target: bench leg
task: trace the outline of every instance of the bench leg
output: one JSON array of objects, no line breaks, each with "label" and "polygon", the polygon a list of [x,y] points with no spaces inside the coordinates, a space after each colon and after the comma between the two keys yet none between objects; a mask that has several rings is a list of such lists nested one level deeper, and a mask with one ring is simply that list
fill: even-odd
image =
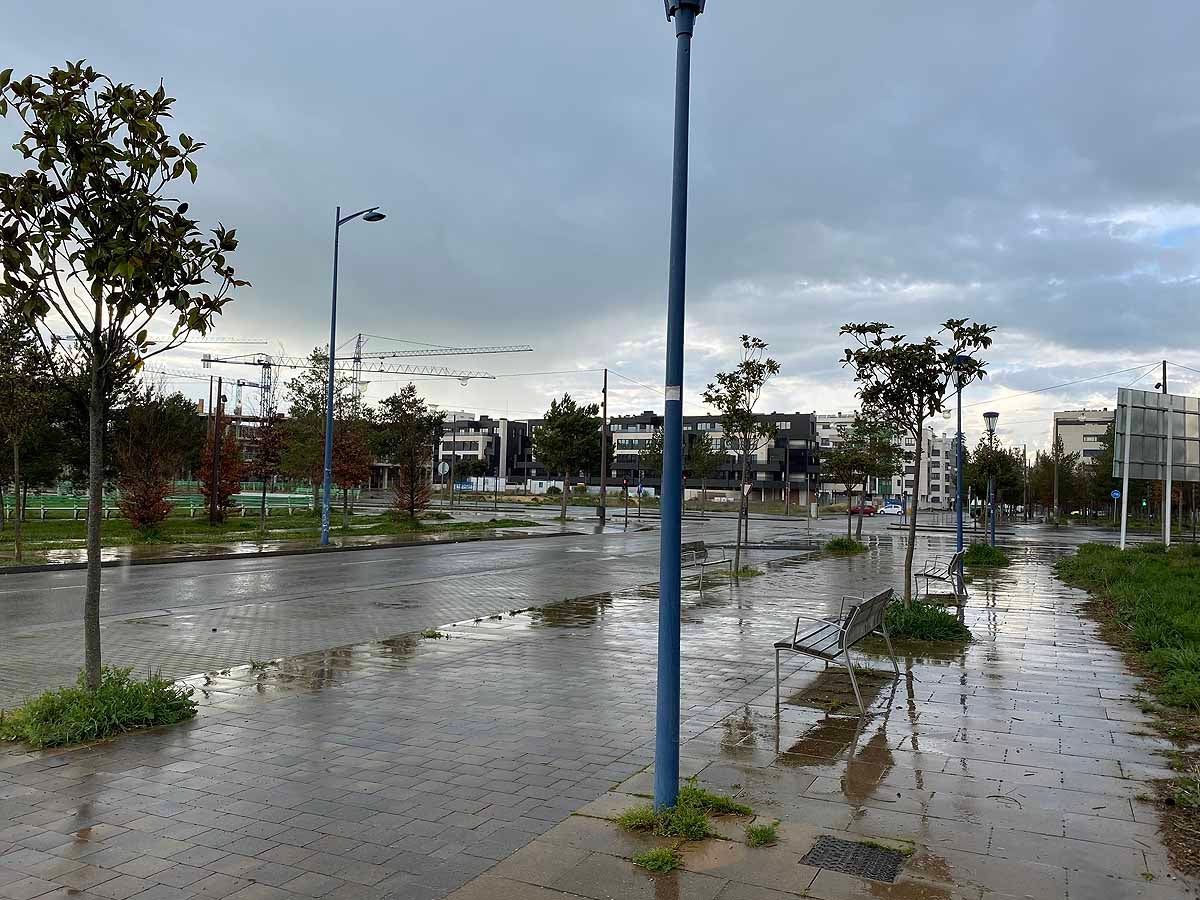
[{"label": "bench leg", "polygon": [[777,648],[775,651],[775,706],[777,714],[780,706],[780,652]]},{"label": "bench leg", "polygon": [[898,665],[890,639],[886,624],[881,622],[881,629],[888,651],[889,657],[892,663],[895,674],[899,679],[900,673]]},{"label": "bench leg", "polygon": [[848,649],[843,651],[845,659],[845,664],[857,702],[860,708],[860,712],[865,715],[866,711],[862,699],[853,668],[853,664]]}]

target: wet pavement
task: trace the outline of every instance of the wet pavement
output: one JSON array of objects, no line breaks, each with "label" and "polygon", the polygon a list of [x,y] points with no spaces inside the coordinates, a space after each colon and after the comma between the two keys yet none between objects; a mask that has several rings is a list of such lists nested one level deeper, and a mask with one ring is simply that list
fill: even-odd
[{"label": "wet pavement", "polygon": [[[851,559],[782,559],[786,550],[751,552],[764,577],[684,592],[682,772],[751,806],[760,819],[781,821],[778,846],[750,851],[738,822],[718,824],[723,837],[685,846],[681,872],[656,877],[632,866],[628,857],[654,840],[624,833],[607,820],[650,790],[653,735],[656,593],[643,585],[654,568],[657,534],[563,539],[554,563],[547,541],[504,545],[516,583],[490,558],[474,572],[470,547],[436,564],[444,569],[399,591],[416,601],[418,627],[441,625],[449,640],[409,635],[337,646],[345,622],[404,578],[403,562],[381,559],[388,587],[344,569],[351,594],[282,602],[271,632],[288,616],[313,620],[299,645],[327,637],[326,643],[270,664],[230,667],[192,678],[203,704],[197,721],[63,753],[0,756],[0,898],[75,897],[414,898],[719,897],[729,900],[884,898],[1177,898],[1195,893],[1171,868],[1150,806],[1138,800],[1164,771],[1165,741],[1149,736],[1132,696],[1137,683],[1078,611],[1084,596],[1055,582],[1050,566],[1058,552],[1030,532],[1014,550],[1015,566],[974,580],[966,618],[977,639],[967,647],[900,649],[903,678],[865,677],[869,716],[852,715],[846,676],[813,663],[786,662],[782,705],[775,711],[772,642],[792,630],[794,616],[836,613],[841,596],[898,586],[903,544],[894,534],[871,535],[871,552]],[[821,834],[883,842],[911,851],[896,885],[866,881],[799,862]],[[944,535],[918,537],[920,555],[950,547]],[[183,615],[246,615],[244,599],[230,606]],[[574,591],[588,596],[551,604],[527,598]],[[388,610],[375,627],[394,623],[404,610]]]}]

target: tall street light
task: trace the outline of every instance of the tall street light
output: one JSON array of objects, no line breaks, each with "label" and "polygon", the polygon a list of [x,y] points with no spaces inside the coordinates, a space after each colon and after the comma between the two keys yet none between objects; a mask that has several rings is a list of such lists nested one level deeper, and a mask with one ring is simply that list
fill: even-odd
[{"label": "tall street light", "polygon": [[335,229],[330,337],[328,357],[328,368],[324,457],[321,546],[329,545],[332,468],[336,337],[338,267],[340,226],[360,217],[366,222],[378,222],[387,217],[378,207],[371,207],[343,217],[338,206],[335,215]]},{"label": "tall street light", "polygon": [[674,20],[677,42],[673,180],[667,332],[661,513],[660,518],[660,587],[655,772],[655,808],[674,806],[678,796],[680,712],[680,575],[682,492],[682,399],[687,219],[688,153],[690,99],[690,47],[696,17],[703,12],[705,0],[664,0],[668,20]]},{"label": "tall street light", "polygon": [[[963,447],[962,414],[962,387],[961,366],[970,358],[965,355],[957,355],[955,360],[956,400],[957,412],[956,445],[956,511],[957,539],[956,550],[961,552],[964,548],[963,519],[962,501],[963,497]],[[963,577],[963,562],[960,557],[959,568],[959,578]]]},{"label": "tall street light", "polygon": [[[988,502],[990,517],[990,545],[995,547],[995,531],[996,523],[994,471],[990,471],[988,478]],[[992,411],[983,413],[988,436],[989,449],[993,449],[996,429],[999,413]],[[989,468],[993,468],[990,463]]]}]

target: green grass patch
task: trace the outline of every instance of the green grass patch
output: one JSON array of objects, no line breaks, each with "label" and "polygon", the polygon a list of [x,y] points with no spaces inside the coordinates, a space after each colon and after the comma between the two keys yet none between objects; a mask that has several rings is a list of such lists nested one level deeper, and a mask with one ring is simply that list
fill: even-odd
[{"label": "green grass patch", "polygon": [[902,602],[896,601],[889,604],[886,613],[886,623],[889,634],[893,639],[932,641],[971,641],[972,632],[952,614],[940,607],[930,603],[913,602],[910,608],[905,609]]},{"label": "green grass patch", "polygon": [[616,818],[617,823],[630,830],[647,831],[661,837],[674,837],[686,840],[700,840],[711,833],[708,815],[722,816],[726,815],[749,816],[753,810],[729,797],[711,792],[697,786],[694,778],[681,788],[675,805],[657,811],[650,805],[639,806],[628,810]]},{"label": "green grass patch", "polygon": [[681,856],[678,850],[665,847],[659,847],[635,855],[631,858],[634,864],[649,871],[657,873],[666,873],[677,869],[681,863]]},{"label": "green grass patch", "polygon": [[778,839],[778,830],[779,821],[777,820],[772,823],[746,826],[746,840],[749,847],[756,848],[774,845]]},{"label": "green grass patch", "polygon": [[765,573],[761,570],[752,566],[744,566],[734,572],[733,574],[735,578],[750,578],[762,576]]},{"label": "green grass patch", "polygon": [[972,543],[964,556],[964,565],[968,566],[991,567],[1003,567],[1011,565],[1011,560],[1002,549],[982,543]]},{"label": "green grass patch", "polygon": [[1200,713],[1200,547],[1193,545],[1173,545],[1169,550],[1162,544],[1143,545],[1122,551],[1111,545],[1085,544],[1072,556],[1059,561],[1057,569],[1060,578],[1068,584],[1086,589],[1100,601],[1100,618],[1117,627],[1109,630],[1109,637],[1134,654],[1151,675],[1150,689],[1163,704]]},{"label": "green grass patch", "polygon": [[449,640],[451,636],[436,629],[426,629],[421,632],[421,637],[427,639],[445,639]]},{"label": "green grass patch", "polygon": [[171,681],[152,673],[143,681],[132,679],[130,669],[104,667],[100,686],[94,691],[87,689],[82,673],[77,685],[45,693],[8,712],[0,713],[0,740],[21,742],[37,749],[78,744],[104,739],[128,731],[150,727],[171,725],[194,717],[197,705],[191,697],[193,690],[180,688]]},{"label": "green grass patch", "polygon": [[825,545],[825,550],[828,554],[836,556],[849,556],[863,553],[867,549],[865,545],[851,538],[843,537],[839,537],[828,541]]}]

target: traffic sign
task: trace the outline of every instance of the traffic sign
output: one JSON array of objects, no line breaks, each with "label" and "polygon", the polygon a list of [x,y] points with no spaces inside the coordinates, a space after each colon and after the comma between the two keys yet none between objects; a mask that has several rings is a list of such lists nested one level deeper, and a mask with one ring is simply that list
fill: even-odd
[{"label": "traffic sign", "polygon": [[1112,499],[1116,500],[1121,498],[1121,490],[1117,489],[1112,490],[1110,495]]},{"label": "traffic sign", "polygon": [[438,469],[438,473],[442,475],[446,475],[450,469],[449,462],[443,461],[439,463]]}]

